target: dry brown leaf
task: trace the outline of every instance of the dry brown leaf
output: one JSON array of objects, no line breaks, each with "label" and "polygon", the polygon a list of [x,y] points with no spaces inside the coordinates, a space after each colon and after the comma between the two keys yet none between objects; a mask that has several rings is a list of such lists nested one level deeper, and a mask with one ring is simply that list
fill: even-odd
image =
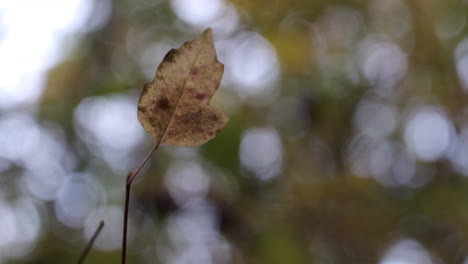
[{"label": "dry brown leaf", "polygon": [[138,103],[138,119],[144,128],[158,143],[182,146],[193,146],[202,144],[215,137],[220,130],[228,121],[228,117],[223,113],[209,104],[211,98],[219,86],[224,70],[224,65],[218,61],[213,43],[211,30],[207,29],[204,33],[194,40],[186,42],[178,49],[171,49],[165,56],[158,68],[153,82],[145,84]]}]

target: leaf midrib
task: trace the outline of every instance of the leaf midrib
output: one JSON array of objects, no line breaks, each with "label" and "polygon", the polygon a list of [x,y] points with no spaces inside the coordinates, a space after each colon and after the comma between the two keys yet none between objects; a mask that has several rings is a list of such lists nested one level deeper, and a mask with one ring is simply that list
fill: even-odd
[{"label": "leaf midrib", "polygon": [[[189,77],[190,77],[191,71],[193,67],[200,57],[201,51],[203,47],[199,49],[199,50],[194,61],[189,68],[189,69],[188,73],[186,77],[179,96],[177,99],[175,107],[170,116],[170,119],[162,134],[160,139],[157,143],[157,145],[160,145],[163,140],[164,136],[166,135],[167,131],[171,124],[173,120],[174,115],[177,110],[178,106],[186,88]],[[176,137],[179,136],[178,134]]]}]

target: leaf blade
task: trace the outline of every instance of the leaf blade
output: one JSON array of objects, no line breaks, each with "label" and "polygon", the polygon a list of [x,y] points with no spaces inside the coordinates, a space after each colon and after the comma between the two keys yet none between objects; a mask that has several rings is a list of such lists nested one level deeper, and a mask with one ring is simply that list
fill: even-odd
[{"label": "leaf blade", "polygon": [[216,136],[219,131],[228,121],[228,117],[223,113],[209,104],[211,98],[218,88],[224,71],[224,65],[218,61],[212,38],[212,30],[208,29],[196,39],[185,43],[178,49],[173,49],[168,52],[158,67],[153,82],[145,84],[138,103],[138,119],[144,128],[158,143],[182,146],[194,146],[202,144]]}]

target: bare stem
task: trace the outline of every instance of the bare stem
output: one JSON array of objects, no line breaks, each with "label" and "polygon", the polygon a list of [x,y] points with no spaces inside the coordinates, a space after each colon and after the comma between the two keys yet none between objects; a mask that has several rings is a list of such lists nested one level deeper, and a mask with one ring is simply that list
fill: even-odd
[{"label": "bare stem", "polygon": [[131,184],[131,183],[126,183],[125,201],[124,218],[123,229],[122,248],[121,263],[124,264],[126,263],[126,248],[127,234],[128,216],[129,200]]},{"label": "bare stem", "polygon": [[134,172],[128,174],[126,180],[125,200],[124,215],[123,231],[122,244],[122,248],[121,263],[124,264],[126,263],[126,252],[127,232],[128,220],[129,204],[131,187],[132,183],[135,178],[154,152],[158,149],[160,143],[159,141],[147,155],[135,170]]},{"label": "bare stem", "polygon": [[101,220],[99,225],[95,232],[87,244],[78,261],[78,264],[82,264],[84,261],[96,239],[104,226],[104,221]]}]

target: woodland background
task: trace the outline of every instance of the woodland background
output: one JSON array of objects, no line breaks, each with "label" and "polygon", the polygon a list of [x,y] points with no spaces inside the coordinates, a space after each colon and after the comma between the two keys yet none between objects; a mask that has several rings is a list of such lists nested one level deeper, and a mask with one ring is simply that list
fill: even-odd
[{"label": "woodland background", "polygon": [[371,0],[367,1],[251,0],[70,0],[0,1],[0,263],[74,263],[102,218],[106,224],[86,263],[119,263],[125,175],[134,169],[154,144],[136,120],[136,102],[144,83],[152,80],[156,68],[166,52],[195,37],[208,27],[212,27],[219,58],[226,66],[223,81],[212,103],[226,112],[232,119],[216,138],[199,148],[164,147],[159,149],[135,183],[131,200],[129,263],[207,264],[240,263],[300,264],[305,263],[468,263],[468,52],[467,1]]}]

